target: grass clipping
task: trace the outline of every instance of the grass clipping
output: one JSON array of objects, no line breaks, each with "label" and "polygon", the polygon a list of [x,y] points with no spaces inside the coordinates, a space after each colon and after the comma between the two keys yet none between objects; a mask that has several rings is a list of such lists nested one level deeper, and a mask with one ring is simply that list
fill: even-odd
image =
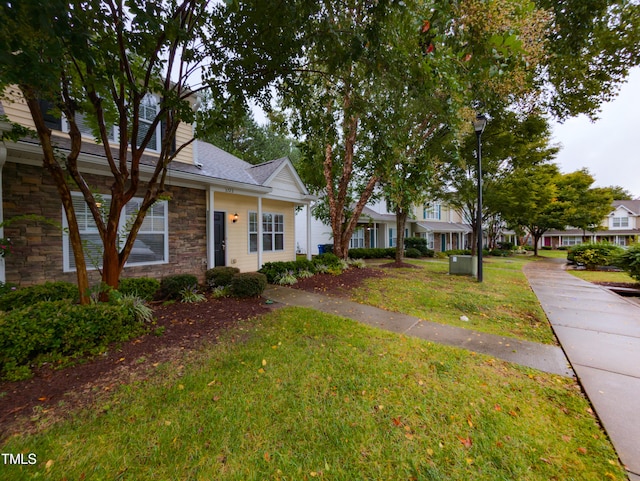
[{"label": "grass clipping", "polygon": [[198,479],[234,480],[375,479],[484,480],[511,479],[543,480],[556,479],[626,479],[615,454],[574,381],[511,365],[491,358],[392,334],[308,309],[286,308],[245,324],[243,330],[230,333],[227,339],[198,354],[196,363],[159,365],[157,375],[143,383],[123,387],[105,404],[36,435],[11,438],[1,451],[37,454],[37,465],[3,467],[3,480],[22,479],[26,474],[51,479]]}]

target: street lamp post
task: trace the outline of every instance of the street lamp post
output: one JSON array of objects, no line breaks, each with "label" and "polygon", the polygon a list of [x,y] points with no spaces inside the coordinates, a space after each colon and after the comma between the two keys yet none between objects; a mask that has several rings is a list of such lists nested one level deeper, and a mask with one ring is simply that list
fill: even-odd
[{"label": "street lamp post", "polygon": [[477,180],[478,200],[476,221],[477,241],[477,258],[478,262],[477,267],[477,278],[478,282],[483,282],[483,269],[482,260],[483,246],[482,239],[483,235],[482,224],[482,169],[481,161],[482,159],[481,146],[481,137],[487,123],[487,119],[484,115],[478,114],[473,122],[474,129],[477,137]]}]

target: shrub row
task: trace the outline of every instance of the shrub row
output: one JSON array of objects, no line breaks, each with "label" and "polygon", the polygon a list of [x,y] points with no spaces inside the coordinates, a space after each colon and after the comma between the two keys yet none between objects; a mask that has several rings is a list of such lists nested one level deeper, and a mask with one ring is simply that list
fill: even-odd
[{"label": "shrub row", "polygon": [[354,259],[367,259],[390,258],[395,258],[396,248],[356,248],[348,250],[348,257]]},{"label": "shrub row", "polygon": [[19,309],[26,306],[30,306],[41,301],[47,301],[66,300],[74,302],[79,299],[78,289],[76,285],[68,282],[47,282],[44,284],[31,286],[14,290],[7,293],[0,298],[0,311],[10,311],[14,309]]},{"label": "shrub row", "polygon": [[294,278],[303,277],[306,273],[313,274],[320,272],[326,272],[330,270],[344,269],[343,261],[331,252],[314,257],[312,261],[305,259],[301,259],[294,261],[282,262],[266,262],[258,272],[265,275],[269,283],[277,283],[280,278],[287,275],[293,276]]},{"label": "shrub row", "polygon": [[144,323],[137,320],[130,310],[125,305],[103,304],[81,305],[71,303],[69,300],[40,301],[22,309],[15,309],[0,318],[0,376],[9,380],[16,380],[29,377],[32,363],[43,361],[59,361],[67,357],[75,357],[103,350],[110,342],[126,340],[142,331]]},{"label": "shrub row", "polygon": [[640,243],[630,247],[625,251],[618,255],[615,264],[626,272],[637,281],[640,281]]},{"label": "shrub row", "polygon": [[584,243],[570,248],[567,253],[567,259],[569,263],[573,263],[583,265],[589,270],[593,270],[600,266],[611,266],[616,264],[620,255],[624,253],[624,249],[614,244],[606,243]]}]

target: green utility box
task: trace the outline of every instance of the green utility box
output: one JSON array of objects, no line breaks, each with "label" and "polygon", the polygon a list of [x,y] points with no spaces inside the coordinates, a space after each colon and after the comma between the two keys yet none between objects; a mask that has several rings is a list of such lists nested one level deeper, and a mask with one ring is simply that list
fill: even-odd
[{"label": "green utility box", "polygon": [[477,277],[477,257],[468,255],[453,255],[449,257],[449,274],[454,275],[465,275]]}]

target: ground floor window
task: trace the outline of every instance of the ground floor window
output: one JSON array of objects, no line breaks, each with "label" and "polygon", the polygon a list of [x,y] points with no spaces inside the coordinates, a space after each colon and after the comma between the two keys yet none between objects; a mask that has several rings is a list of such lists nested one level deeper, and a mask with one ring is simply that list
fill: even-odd
[{"label": "ground floor window", "polygon": [[352,235],[350,241],[349,248],[365,248],[365,242],[364,228],[357,228]]},{"label": "ground floor window", "polygon": [[427,233],[426,235],[427,243],[427,247],[432,250],[434,250],[435,238],[434,233]]},{"label": "ground floor window", "polygon": [[389,228],[389,247],[396,247],[397,243],[397,236],[396,232],[397,232],[395,228]]},{"label": "ground floor window", "polygon": [[578,245],[582,243],[582,237],[580,236],[563,236],[562,239],[562,245],[565,246],[573,246]]},{"label": "ground floor window", "polygon": [[[125,266],[161,264],[168,262],[168,206],[166,201],[158,201],[149,209],[141,226],[128,259]],[[86,264],[88,269],[99,269],[102,265],[103,250],[101,238],[91,212],[81,193],[72,193],[72,199],[80,233],[83,243]],[[134,198],[125,206],[120,220],[119,231],[119,250],[123,247],[130,229],[130,225],[135,218],[141,205],[142,199]],[[63,238],[63,266],[65,271],[72,271],[76,270],[75,259],[68,234],[64,233]],[[108,217],[108,211],[110,196],[104,195],[99,198],[104,218]],[[68,228],[68,223],[63,208],[63,227]]]},{"label": "ground floor window", "polygon": [[[275,213],[262,213],[262,252],[275,251],[280,251],[284,250],[284,215]],[[249,212],[249,252],[258,252],[258,212]]]}]

